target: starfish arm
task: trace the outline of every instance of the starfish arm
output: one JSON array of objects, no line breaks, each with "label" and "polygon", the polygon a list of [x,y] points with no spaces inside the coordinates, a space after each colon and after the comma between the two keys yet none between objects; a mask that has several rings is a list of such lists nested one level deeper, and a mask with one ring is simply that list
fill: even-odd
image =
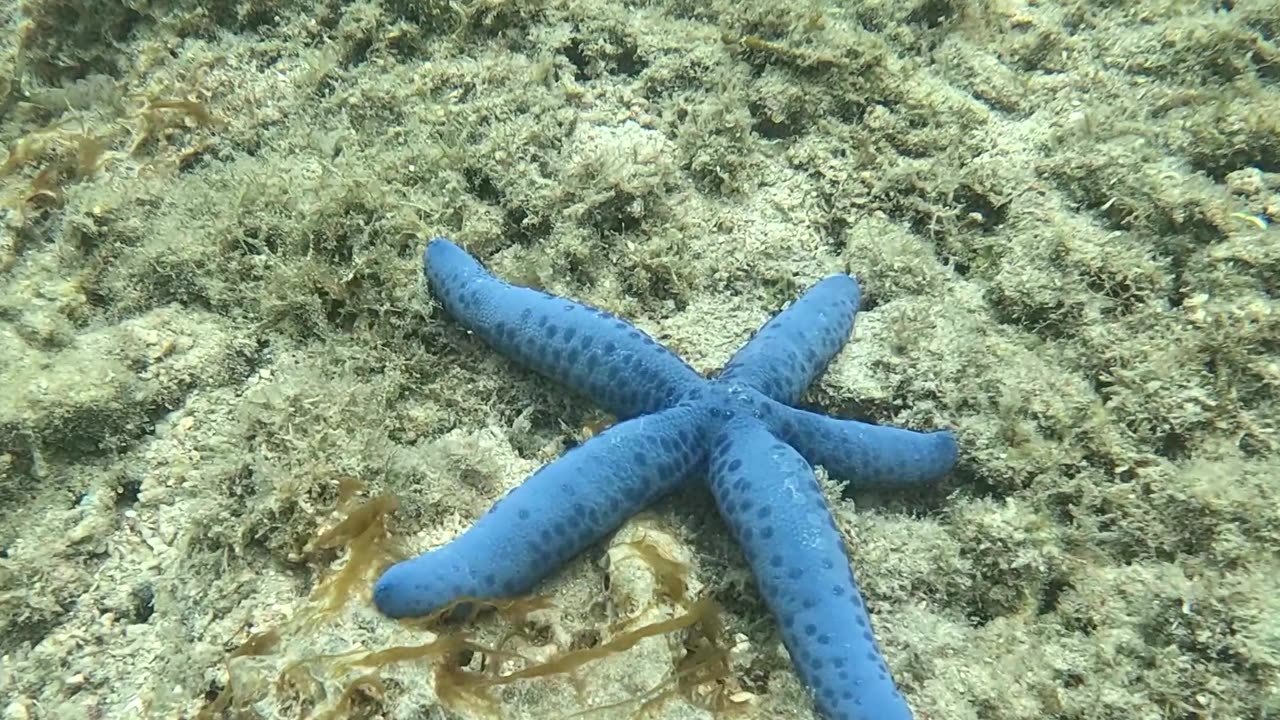
[{"label": "starfish arm", "polygon": [[912,714],[890,675],[876,641],[844,545],[809,464],[796,451],[778,439],[762,424],[747,419],[728,422],[714,439],[709,478],[711,489],[723,517],[734,533],[754,573],[761,595],[780,624],[783,639],[802,680],[814,692],[817,706],[824,717],[854,720],[910,720]]},{"label": "starfish arm", "polygon": [[906,486],[927,483],[938,479],[950,471],[959,453],[953,433],[944,430],[925,433],[831,417],[784,406],[776,405],[770,417],[770,428],[792,446],[811,464],[824,466],[833,476],[849,481],[851,489],[875,486]]},{"label": "starfish arm", "polygon": [[541,468],[499,501],[467,531],[446,545],[390,567],[376,582],[373,597],[378,610],[391,617],[424,616],[463,597],[482,598],[508,597],[524,593],[575,555],[616,528],[620,523],[675,487],[702,464],[704,453],[701,433],[709,414],[703,406],[680,406],[619,423]]},{"label": "starfish arm", "polygon": [[693,369],[642,331],[605,311],[536,290],[513,286],[493,276],[475,259],[446,238],[432,239],[424,253],[424,275],[433,293],[462,326],[480,336],[499,353],[581,393],[620,418],[630,418],[669,406],[684,391],[705,381]]},{"label": "starfish arm", "polygon": [[771,319],[733,356],[720,375],[721,380],[743,383],[778,401],[793,404],[847,342],[860,301],[860,291],[855,279],[847,275],[833,275],[817,283],[786,309]]}]

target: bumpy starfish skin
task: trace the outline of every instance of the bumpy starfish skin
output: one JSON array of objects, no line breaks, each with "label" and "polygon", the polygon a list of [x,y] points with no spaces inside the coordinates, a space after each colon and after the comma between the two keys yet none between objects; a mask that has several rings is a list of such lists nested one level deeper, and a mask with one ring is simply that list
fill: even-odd
[{"label": "bumpy starfish skin", "polygon": [[621,421],[536,472],[451,543],[390,567],[374,587],[374,602],[380,611],[395,618],[427,614],[463,597],[506,597],[522,594],[640,510],[694,476],[706,476],[719,509],[742,548],[766,603],[780,623],[783,640],[823,716],[836,720],[906,720],[912,716],[884,663],[839,533],[811,468],[819,463],[854,487],[926,483],[948,472],[958,451],[950,432],[921,433],[832,418],[790,407],[847,341],[859,303],[858,283],[846,274],[823,279],[759,331],[715,379],[706,379],[642,331],[602,310],[499,280],[452,242],[437,237],[424,252],[424,274],[433,293],[456,320],[506,356],[580,392],[615,414]]}]

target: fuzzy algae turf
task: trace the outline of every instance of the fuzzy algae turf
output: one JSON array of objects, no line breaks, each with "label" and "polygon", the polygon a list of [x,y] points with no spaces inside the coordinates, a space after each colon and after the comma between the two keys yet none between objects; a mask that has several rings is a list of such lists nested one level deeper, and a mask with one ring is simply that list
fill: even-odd
[{"label": "fuzzy algae turf", "polygon": [[[520,667],[566,669],[567,653],[635,644],[563,672],[486,688],[507,717],[545,718],[608,705],[594,716],[710,717],[715,699],[755,716],[805,718],[811,713],[738,553],[705,496],[692,491],[664,504],[540,588],[546,606],[432,634],[380,620],[340,568],[378,562],[371,535],[326,535],[363,506],[398,511],[359,517],[418,548],[455,536],[507,489],[602,421],[587,405],[495,358],[423,301],[414,266],[424,239],[442,231],[462,239],[504,277],[588,301],[634,319],[704,371],[718,367],[754,326],[816,277],[856,271],[869,293],[857,336],[806,399],[827,412],[913,427],[954,426],[962,443],[962,468],[944,485],[910,497],[857,495],[858,510],[828,485],[890,664],[919,718],[1260,718],[1280,713],[1280,408],[1280,61],[1280,2],[1059,2],[609,3],[526,0],[86,4],[79,0],[22,0],[0,10],[0,370],[0,718],[189,717],[223,703],[246,717],[365,717],[486,701],[456,689]],[[424,645],[434,637],[520,655],[476,652],[359,667],[348,654]],[[688,612],[714,602],[723,634]],[[681,618],[690,625],[641,639],[629,634]],[[691,657],[712,669],[687,683]]]}]

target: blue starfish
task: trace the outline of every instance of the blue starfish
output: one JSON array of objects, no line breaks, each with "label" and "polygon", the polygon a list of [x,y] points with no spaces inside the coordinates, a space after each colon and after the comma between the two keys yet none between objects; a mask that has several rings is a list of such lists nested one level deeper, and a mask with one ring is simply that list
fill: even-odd
[{"label": "blue starfish", "polygon": [[506,356],[580,392],[612,412],[620,422],[540,469],[499,501],[465,533],[444,546],[392,566],[377,581],[373,595],[378,610],[391,617],[423,616],[464,597],[509,597],[523,593],[646,506],[694,476],[706,476],[720,512],[738,540],[803,682],[814,692],[818,710],[831,720],[903,720],[912,716],[884,663],[839,533],[810,465],[822,465],[854,486],[919,484],[939,477],[952,467],[958,451],[950,432],[919,433],[828,417],[790,407],[847,341],[859,303],[859,286],[849,275],[828,276],[765,325],[713,380],[704,378],[648,335],[610,313],[532,289],[512,286],[493,276],[457,245],[438,237],[424,251],[424,274],[432,291],[459,323]]}]

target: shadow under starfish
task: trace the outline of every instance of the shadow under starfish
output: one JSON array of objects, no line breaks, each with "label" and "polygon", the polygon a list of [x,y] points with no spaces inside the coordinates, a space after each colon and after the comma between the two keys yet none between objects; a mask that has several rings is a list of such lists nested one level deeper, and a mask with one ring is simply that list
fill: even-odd
[{"label": "shadow under starfish", "polygon": [[719,509],[741,547],[803,682],[813,691],[819,713],[833,720],[907,720],[912,715],[884,662],[839,533],[811,468],[819,464],[854,487],[910,485],[932,481],[948,472],[957,458],[957,444],[949,431],[921,433],[824,416],[790,407],[848,340],[860,299],[857,281],[843,273],[823,279],[765,325],[714,379],[706,379],[642,331],[605,311],[499,280],[453,242],[437,237],[424,251],[424,274],[432,292],[455,319],[502,354],[581,393],[617,416],[620,422],[541,468],[499,501],[465,533],[444,546],[392,566],[377,580],[373,595],[376,607],[391,618],[426,615],[462,597],[509,597],[521,594],[639,511],[692,477],[705,477]]}]

